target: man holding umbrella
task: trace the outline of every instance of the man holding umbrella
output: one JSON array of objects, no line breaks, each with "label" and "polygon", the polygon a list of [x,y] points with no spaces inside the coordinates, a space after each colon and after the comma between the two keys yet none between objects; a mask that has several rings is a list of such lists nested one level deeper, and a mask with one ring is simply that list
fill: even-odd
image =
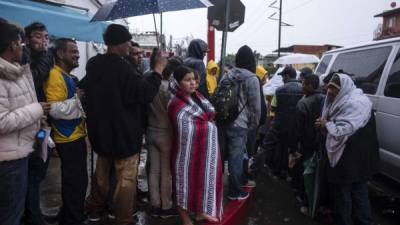
[{"label": "man holding umbrella", "polygon": [[108,48],[106,54],[100,54],[90,59],[87,65],[86,83],[84,88],[87,99],[87,121],[89,138],[94,150],[98,155],[95,176],[92,187],[91,193],[87,200],[87,208],[89,215],[89,219],[100,218],[105,206],[109,189],[109,178],[113,167],[116,178],[116,185],[113,198],[116,225],[125,225],[133,223],[133,214],[135,210],[133,204],[136,197],[136,182],[138,162],[144,130],[141,123],[145,118],[142,108],[147,106],[158,92],[162,76],[155,73],[145,77],[139,75],[123,57],[128,56],[132,37],[127,28],[121,25],[110,24],[103,36],[104,41]]}]

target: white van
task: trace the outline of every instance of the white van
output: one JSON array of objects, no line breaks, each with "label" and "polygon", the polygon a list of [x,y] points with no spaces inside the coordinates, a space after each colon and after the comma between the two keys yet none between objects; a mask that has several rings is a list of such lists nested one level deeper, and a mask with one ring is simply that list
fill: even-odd
[{"label": "white van", "polygon": [[386,39],[388,40],[374,41],[366,44],[337,49],[325,53],[316,69],[316,75],[324,76],[331,72],[335,72],[342,70],[352,76],[358,88],[360,88],[369,96],[373,103],[373,108],[376,114],[377,129],[377,133],[380,146],[381,168],[381,173],[386,176],[400,183],[400,38]]}]

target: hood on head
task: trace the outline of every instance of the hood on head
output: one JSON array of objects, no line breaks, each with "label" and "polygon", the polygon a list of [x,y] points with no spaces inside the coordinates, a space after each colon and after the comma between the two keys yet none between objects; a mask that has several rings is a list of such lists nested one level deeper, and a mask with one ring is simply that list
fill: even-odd
[{"label": "hood on head", "polygon": [[22,76],[24,67],[22,67],[18,64],[17,63],[13,64],[7,61],[0,57],[0,79],[9,80],[15,81],[16,80]]},{"label": "hood on head", "polygon": [[205,52],[207,52],[208,48],[208,47],[207,43],[200,39],[195,39],[191,41],[188,48],[188,57],[192,57],[194,58],[203,60],[205,56]]},{"label": "hood on head", "polygon": [[207,64],[207,70],[208,72],[215,68],[218,70],[219,70],[219,68],[217,64],[216,64],[214,60],[210,60]]},{"label": "hood on head", "polygon": [[345,74],[344,74],[339,73],[335,75],[338,75],[340,79],[340,89],[339,94],[342,95],[346,95],[355,89],[356,89],[354,82],[351,77]]},{"label": "hood on head", "polygon": [[263,66],[259,65],[256,67],[256,73],[257,77],[259,77],[260,81],[261,79],[262,81],[267,74],[267,72]]},{"label": "hood on head", "polygon": [[238,50],[235,60],[236,67],[246,69],[253,73],[257,72],[256,71],[256,62],[254,54],[252,50],[249,46],[245,45]]}]

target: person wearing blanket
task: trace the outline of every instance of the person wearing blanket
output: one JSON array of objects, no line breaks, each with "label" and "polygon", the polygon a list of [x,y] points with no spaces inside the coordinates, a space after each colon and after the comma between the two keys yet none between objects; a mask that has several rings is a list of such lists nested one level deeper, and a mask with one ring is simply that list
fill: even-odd
[{"label": "person wearing blanket", "polygon": [[47,100],[51,104],[51,108],[50,112],[52,128],[52,135],[55,142],[57,150],[61,160],[62,199],[63,203],[60,213],[60,225],[81,224],[85,221],[84,208],[84,204],[88,180],[86,163],[87,151],[85,139],[86,134],[84,120],[85,115],[81,106],[75,83],[74,78],[70,73],[74,68],[78,67],[79,53],[76,42],[71,39],[61,38],[56,40],[54,49],[55,65],[49,74],[49,78],[44,85],[44,89]]},{"label": "person wearing blanket", "polygon": [[362,90],[357,88],[350,76],[342,73],[335,73],[327,85],[327,97],[324,104],[321,118],[317,119],[315,124],[325,135],[325,155],[329,163],[327,167],[326,176],[329,183],[333,191],[334,216],[335,224],[340,225],[348,225],[352,224],[367,225],[372,224],[367,182],[373,175],[379,171],[379,145],[377,137],[375,118],[372,108],[372,103]]}]

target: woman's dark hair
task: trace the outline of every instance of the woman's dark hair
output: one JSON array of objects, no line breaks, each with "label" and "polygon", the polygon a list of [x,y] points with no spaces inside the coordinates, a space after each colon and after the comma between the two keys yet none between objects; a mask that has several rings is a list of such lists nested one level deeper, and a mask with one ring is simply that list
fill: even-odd
[{"label": "woman's dark hair", "polygon": [[168,63],[162,74],[164,80],[169,80],[169,79],[176,69],[183,64],[183,62],[181,58],[177,57],[172,57],[168,59]]},{"label": "woman's dark hair", "polygon": [[157,63],[161,56],[161,50],[160,52],[159,48],[153,48],[150,58],[150,69],[154,70],[155,67]]},{"label": "woman's dark hair", "polygon": [[3,22],[1,23],[0,24],[0,53],[2,53],[10,46],[12,42],[17,42],[23,35],[23,30],[17,26],[13,24]]},{"label": "woman's dark hair", "polygon": [[180,66],[174,71],[173,75],[175,79],[179,84],[185,76],[187,74],[193,72],[193,70],[186,66],[180,65],[182,66]]}]

